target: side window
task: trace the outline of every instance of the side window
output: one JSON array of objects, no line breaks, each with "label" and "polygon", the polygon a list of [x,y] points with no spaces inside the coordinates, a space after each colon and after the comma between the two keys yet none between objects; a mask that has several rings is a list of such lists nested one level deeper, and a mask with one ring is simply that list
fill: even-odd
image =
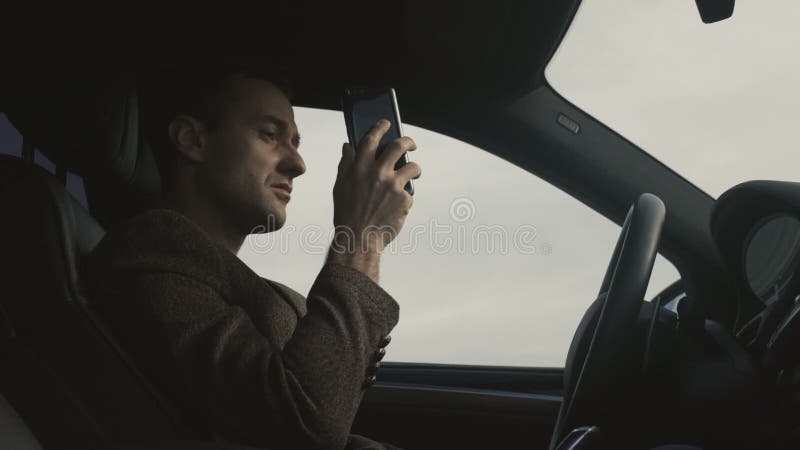
[{"label": "side window", "polygon": [[[380,285],[400,303],[401,317],[386,357],[388,361],[517,366],[563,367],[573,333],[586,308],[594,300],[620,230],[617,225],[541,179],[485,151],[446,136],[407,125],[404,132],[414,138],[419,148],[409,156],[423,167],[423,176],[417,181],[413,207],[401,233],[383,253]],[[295,181],[286,226],[277,232],[250,236],[239,256],[262,276],[280,281],[306,295],[322,264],[331,237],[333,209],[331,195],[342,143],[347,140],[340,112],[296,108],[296,119],[305,137],[301,150],[309,170]],[[659,255],[648,292],[648,298],[679,278],[676,269]]]}]

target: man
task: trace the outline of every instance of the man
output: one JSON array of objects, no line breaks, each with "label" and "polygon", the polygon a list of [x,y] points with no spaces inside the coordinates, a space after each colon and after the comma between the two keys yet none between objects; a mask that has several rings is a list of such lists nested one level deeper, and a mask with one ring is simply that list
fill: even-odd
[{"label": "man", "polygon": [[376,123],[356,149],[345,143],[333,192],[336,239],[306,299],[281,283],[260,278],[235,257],[247,235],[257,229],[273,231],[283,226],[294,180],[307,169],[298,149],[300,140],[290,101],[273,77],[244,70],[219,68],[179,79],[150,98],[150,138],[162,177],[163,205],[111,230],[90,258],[91,301],[143,371],[197,423],[236,443],[273,448],[384,448],[368,439],[348,434],[365,389],[373,383],[391,330],[397,324],[399,305],[377,284],[381,251],[399,233],[413,200],[403,189],[407,181],[420,175],[420,166],[411,162],[395,172],[394,164],[404,152],[416,149],[412,138],[396,139],[377,160],[375,147],[390,125],[386,120]]}]

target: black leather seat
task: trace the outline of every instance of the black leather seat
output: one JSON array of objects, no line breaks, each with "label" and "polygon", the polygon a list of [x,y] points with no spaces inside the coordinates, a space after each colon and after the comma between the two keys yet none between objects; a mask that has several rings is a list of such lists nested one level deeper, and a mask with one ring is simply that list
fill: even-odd
[{"label": "black leather seat", "polygon": [[0,207],[4,212],[0,225],[0,309],[0,390],[45,448],[89,448],[124,442],[156,442],[193,436],[176,414],[139,373],[84,301],[80,283],[81,261],[102,238],[104,231],[90,215],[72,198],[52,175],[40,168],[28,165],[18,158],[1,157],[0,172],[15,174],[0,183]]}]

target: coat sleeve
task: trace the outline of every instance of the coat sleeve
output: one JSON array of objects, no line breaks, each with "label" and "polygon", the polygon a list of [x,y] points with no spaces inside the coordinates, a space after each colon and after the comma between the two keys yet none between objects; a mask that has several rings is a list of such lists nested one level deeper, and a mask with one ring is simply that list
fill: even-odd
[{"label": "coat sleeve", "polygon": [[[282,350],[275,347],[269,338],[258,330],[245,311],[228,298],[223,284],[214,282],[214,258],[202,253],[202,247],[195,244],[165,258],[135,258],[131,264],[117,264],[104,280],[116,308],[104,308],[112,329],[119,333],[124,346],[134,348],[132,355],[155,366],[162,360],[171,385],[180,391],[188,406],[196,408],[227,438],[240,443],[280,448],[343,448],[362,397],[365,372],[382,338],[397,324],[398,305],[383,289],[355,269],[335,264],[326,264],[319,273],[307,297],[307,312]],[[153,261],[173,261],[163,268]],[[198,267],[197,260],[208,263]]]}]

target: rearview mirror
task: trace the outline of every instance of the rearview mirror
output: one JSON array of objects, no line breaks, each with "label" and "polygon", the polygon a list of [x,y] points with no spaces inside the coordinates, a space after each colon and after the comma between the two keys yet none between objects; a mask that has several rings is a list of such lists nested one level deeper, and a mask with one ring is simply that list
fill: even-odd
[{"label": "rearview mirror", "polygon": [[702,19],[703,23],[712,23],[727,19],[731,17],[733,13],[735,0],[695,0]]}]

